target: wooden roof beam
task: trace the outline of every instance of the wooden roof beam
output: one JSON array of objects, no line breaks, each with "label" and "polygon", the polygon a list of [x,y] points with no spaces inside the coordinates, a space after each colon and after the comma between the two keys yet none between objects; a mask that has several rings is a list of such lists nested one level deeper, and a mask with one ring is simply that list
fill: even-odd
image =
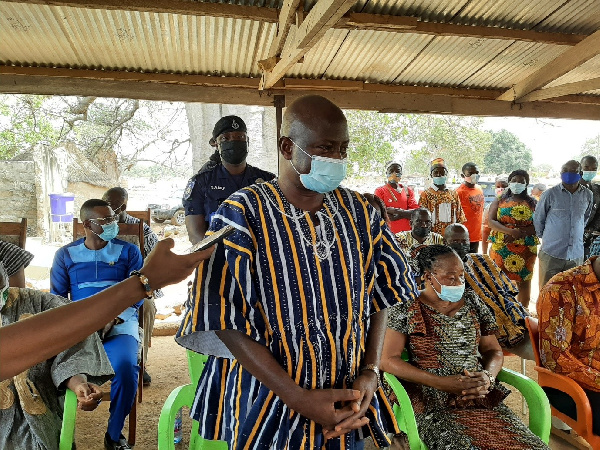
[{"label": "wooden roof beam", "polygon": [[285,0],[283,4],[282,8],[279,12],[277,34],[271,45],[269,52],[269,57],[277,57],[280,55],[291,26],[296,22],[296,12],[301,3],[301,0]]},{"label": "wooden roof beam", "polygon": [[87,0],[1,0],[16,3],[94,9],[147,12],[228,18],[254,20],[262,22],[273,23],[278,23],[278,10],[274,8],[251,6],[236,5],[225,3],[214,3],[199,1],[175,0]]},{"label": "wooden roof beam", "polygon": [[595,90],[600,90],[600,77],[592,78],[592,79],[569,83],[548,88],[536,90],[524,96],[520,100],[520,102],[536,101],[553,98]]},{"label": "wooden roof beam", "polygon": [[500,96],[497,100],[521,102],[524,97],[550,83],[565,74],[582,65],[582,64],[600,54],[600,29],[570,49],[569,49],[515,85]]},{"label": "wooden roof beam", "polygon": [[4,73],[0,75],[0,92],[11,93],[24,93],[54,95],[87,95],[154,100],[213,103],[216,97],[223,104],[236,104],[272,106],[276,95],[285,95],[287,103],[302,95],[317,94],[328,97],[341,108],[371,110],[383,112],[413,112],[489,116],[537,117],[600,120],[600,101],[593,102],[595,96],[587,96],[590,101],[576,104],[547,101],[529,102],[517,105],[492,99],[430,95],[423,93],[404,93],[361,91],[333,91],[308,89],[282,89],[277,87],[269,91],[266,96],[255,88],[239,87],[243,84],[241,80],[221,80],[221,83],[232,82],[232,87],[209,85],[196,85],[173,82],[153,82],[128,79],[112,79],[72,78],[65,76],[52,77],[47,75],[29,76]]},{"label": "wooden roof beam", "polygon": [[295,32],[289,34],[287,39],[290,40],[289,53],[282,55],[282,59],[269,71],[263,72],[263,79],[261,83],[261,90],[270,88],[285,75],[286,72],[306,54],[325,34],[330,28],[338,22],[341,18],[354,4],[356,0],[318,0],[311,10],[306,16],[300,26],[293,28]]},{"label": "wooden roof beam", "polygon": [[424,22],[415,17],[405,16],[394,16],[360,13],[347,13],[334,28],[338,28],[385,31],[389,32],[423,34],[439,36],[452,36],[490,39],[511,40],[573,46],[584,40],[587,36],[583,35],[556,33],[534,31],[485,26],[475,26],[444,23]]},{"label": "wooden roof beam", "polygon": [[[294,17],[301,0],[285,0],[281,11],[274,8],[237,5],[225,3],[212,3],[200,1],[176,0],[154,0],[150,2],[145,0],[1,0],[15,3],[81,8],[147,12],[242,19],[278,24],[278,38],[268,54],[272,56],[280,53],[290,27],[294,22]],[[460,25],[444,23],[424,22],[415,17],[383,15],[347,12],[331,27],[338,29],[372,30],[401,33],[411,33],[432,35],[511,40],[573,46],[585,39],[586,35],[555,33],[481,26]]]}]

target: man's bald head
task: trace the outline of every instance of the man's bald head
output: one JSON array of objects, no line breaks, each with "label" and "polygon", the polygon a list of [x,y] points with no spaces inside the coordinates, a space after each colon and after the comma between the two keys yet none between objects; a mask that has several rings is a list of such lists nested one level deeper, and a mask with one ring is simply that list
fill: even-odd
[{"label": "man's bald head", "polygon": [[113,209],[114,213],[119,216],[119,221],[122,222],[125,220],[128,197],[128,193],[124,188],[120,187],[113,187],[106,191],[101,199],[109,204],[109,206]]},{"label": "man's bald head", "polygon": [[287,107],[282,120],[281,131],[281,135],[291,138],[295,142],[302,146],[306,141],[319,132],[332,126],[343,126],[347,128],[347,121],[341,109],[329,100],[324,97],[316,95],[309,95],[301,97],[294,101]]},{"label": "man's bald head", "polygon": [[447,244],[449,245],[454,242],[459,241],[463,241],[467,243],[469,242],[469,233],[467,228],[462,224],[458,223],[454,223],[447,226],[444,232],[444,238]]}]

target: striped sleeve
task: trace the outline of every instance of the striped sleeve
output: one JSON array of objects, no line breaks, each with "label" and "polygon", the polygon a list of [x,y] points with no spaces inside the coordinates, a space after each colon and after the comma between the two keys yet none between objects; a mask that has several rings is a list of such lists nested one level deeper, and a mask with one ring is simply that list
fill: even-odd
[{"label": "striped sleeve", "polygon": [[[208,235],[226,225],[233,225],[237,231],[218,244],[210,259],[202,262],[198,267],[183,321],[178,334],[178,342],[186,347],[211,355],[209,344],[206,348],[201,344],[202,338],[198,336],[190,340],[185,337],[209,331],[230,330],[238,330],[263,345],[267,345],[267,329],[264,316],[258,304],[255,282],[252,272],[252,240],[242,211],[236,206],[224,205],[214,215]],[[197,342],[193,347],[187,344],[192,341]]]},{"label": "striped sleeve", "polygon": [[376,311],[401,303],[414,300],[418,295],[418,291],[407,257],[398,245],[394,235],[384,221],[372,221],[373,255],[376,266],[376,274],[373,299],[373,304]]},{"label": "striped sleeve", "polygon": [[9,277],[13,276],[16,273],[23,267],[24,268],[28,266],[34,257],[34,255],[27,251],[13,244],[0,240],[0,260],[2,262]]}]

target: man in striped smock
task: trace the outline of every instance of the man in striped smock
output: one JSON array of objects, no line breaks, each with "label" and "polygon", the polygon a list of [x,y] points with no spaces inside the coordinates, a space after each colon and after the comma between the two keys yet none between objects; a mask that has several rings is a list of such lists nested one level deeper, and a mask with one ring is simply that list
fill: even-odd
[{"label": "man in striped smock", "polygon": [[385,431],[396,432],[390,407],[378,384],[380,354],[386,327],[386,307],[416,298],[416,290],[408,264],[385,223],[364,198],[352,191],[338,187],[346,172],[346,158],[349,139],[346,119],[339,108],[320,96],[302,97],[287,108],[280,132],[280,179],[242,189],[226,199],[214,217],[209,230],[215,231],[229,224],[237,230],[217,246],[212,258],[199,266],[189,304],[177,337],[182,346],[211,355],[199,383],[191,414],[200,424],[199,431],[203,438],[225,440],[231,449],[362,449],[364,437],[371,436],[379,446],[390,445]]}]

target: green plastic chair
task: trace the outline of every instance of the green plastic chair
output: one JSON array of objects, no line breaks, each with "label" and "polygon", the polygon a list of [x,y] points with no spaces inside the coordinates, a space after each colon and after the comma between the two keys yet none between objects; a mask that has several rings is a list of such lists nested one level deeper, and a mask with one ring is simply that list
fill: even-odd
[{"label": "green plastic chair", "polygon": [[[174,429],[175,417],[180,408],[185,407],[191,407],[194,400],[197,385],[207,359],[206,355],[193,352],[189,350],[187,351],[188,361],[188,367],[191,383],[176,388],[171,392],[162,408],[159,420],[158,429],[158,450],[175,450],[174,437]],[[189,450],[227,450],[227,444],[222,441],[212,441],[206,440],[198,435],[199,422],[192,420],[192,426],[190,436]]]},{"label": "green plastic chair", "polygon": [[65,398],[63,408],[63,418],[59,442],[59,450],[72,450],[72,446],[74,441],[74,435],[77,405],[77,397],[75,393],[69,389],[66,389]]},{"label": "green plastic chair", "polygon": [[[530,410],[529,423],[529,429],[545,443],[549,443],[551,424],[551,416],[550,405],[545,393],[535,381],[517,372],[503,368],[498,375],[497,379],[514,387],[523,395]],[[411,450],[427,450],[427,447],[420,438],[414,413],[409,396],[399,380],[393,374],[385,373],[385,379],[390,385],[399,402],[393,406],[395,416],[401,430],[407,434]]]}]

